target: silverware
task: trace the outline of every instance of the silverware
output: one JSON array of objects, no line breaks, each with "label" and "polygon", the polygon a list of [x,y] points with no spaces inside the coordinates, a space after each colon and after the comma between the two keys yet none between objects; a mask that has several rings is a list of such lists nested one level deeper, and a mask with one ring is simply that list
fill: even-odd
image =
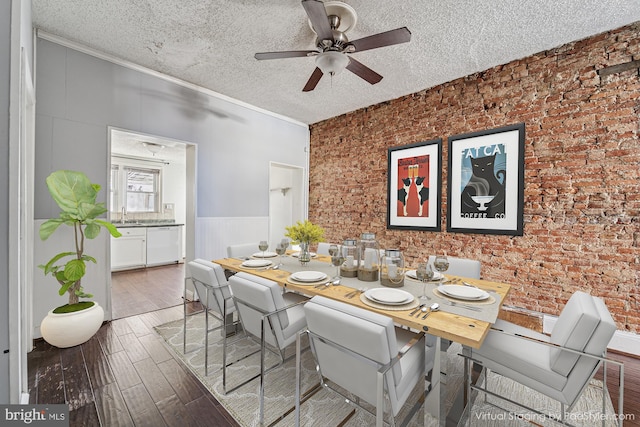
[{"label": "silverware", "polygon": [[[426,312],[422,318],[423,320],[427,318],[432,312],[438,311],[440,307],[438,303],[433,303],[426,311]],[[424,307],[423,310],[424,311],[425,311]]]},{"label": "silverware", "polygon": [[426,306],[426,304],[422,304],[418,306],[418,307],[411,311],[409,315],[412,316],[419,311],[424,307]]},{"label": "silverware", "polygon": [[463,308],[474,311],[481,311],[481,309],[480,307],[472,306],[465,304],[460,303],[451,301],[442,301],[446,304],[451,306],[455,306]]},{"label": "silverware", "polygon": [[326,282],[325,282],[315,285],[314,288],[322,288],[327,287],[332,284],[331,283],[330,281]]},{"label": "silverware", "polygon": [[360,293],[364,292],[367,289],[363,288],[359,288],[350,292],[345,295],[346,298],[349,299],[354,297]]}]

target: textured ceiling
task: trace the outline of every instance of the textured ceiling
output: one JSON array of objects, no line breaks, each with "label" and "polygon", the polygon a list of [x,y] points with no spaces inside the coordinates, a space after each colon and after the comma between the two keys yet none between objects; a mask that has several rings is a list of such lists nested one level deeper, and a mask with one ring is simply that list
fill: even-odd
[{"label": "textured ceiling", "polygon": [[331,79],[325,75],[313,92],[303,93],[302,89],[315,67],[314,58],[298,58],[258,61],[252,56],[257,52],[314,49],[314,38],[300,0],[32,0],[34,26],[49,33],[203,87],[244,102],[309,124],[425,89],[482,70],[640,20],[640,0],[527,0],[523,1],[431,0],[344,0],[357,11],[357,24],[347,35],[351,40],[405,26],[412,32],[412,42],[353,54],[355,58],[385,77],[381,82],[373,86],[347,71]]}]

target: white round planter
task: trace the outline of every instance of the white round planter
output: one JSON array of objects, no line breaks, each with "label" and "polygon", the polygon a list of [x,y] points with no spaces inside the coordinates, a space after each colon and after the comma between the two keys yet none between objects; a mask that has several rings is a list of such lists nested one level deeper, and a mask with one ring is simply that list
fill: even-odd
[{"label": "white round planter", "polygon": [[99,329],[104,319],[104,311],[98,303],[94,302],[93,306],[87,309],[71,313],[55,314],[52,309],[41,323],[41,333],[46,342],[54,346],[61,348],[65,348],[75,346],[83,343],[89,340]]}]

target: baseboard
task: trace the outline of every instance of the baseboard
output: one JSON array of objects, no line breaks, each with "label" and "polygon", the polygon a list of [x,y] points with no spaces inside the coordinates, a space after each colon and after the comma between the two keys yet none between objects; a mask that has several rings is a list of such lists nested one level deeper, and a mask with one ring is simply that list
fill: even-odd
[{"label": "baseboard", "polygon": [[[616,331],[608,347],[609,349],[636,356],[640,356],[640,335],[634,333],[623,331]],[[543,332],[549,334],[550,334],[557,320],[557,316],[545,315],[543,317]]]}]

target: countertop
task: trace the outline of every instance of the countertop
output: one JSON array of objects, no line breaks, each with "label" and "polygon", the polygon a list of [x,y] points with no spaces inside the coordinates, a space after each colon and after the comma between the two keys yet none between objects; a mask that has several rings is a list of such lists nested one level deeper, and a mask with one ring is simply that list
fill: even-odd
[{"label": "countertop", "polygon": [[180,226],[184,226],[184,224],[172,222],[127,222],[123,224],[118,222],[112,223],[118,228],[146,228],[157,227]]}]

